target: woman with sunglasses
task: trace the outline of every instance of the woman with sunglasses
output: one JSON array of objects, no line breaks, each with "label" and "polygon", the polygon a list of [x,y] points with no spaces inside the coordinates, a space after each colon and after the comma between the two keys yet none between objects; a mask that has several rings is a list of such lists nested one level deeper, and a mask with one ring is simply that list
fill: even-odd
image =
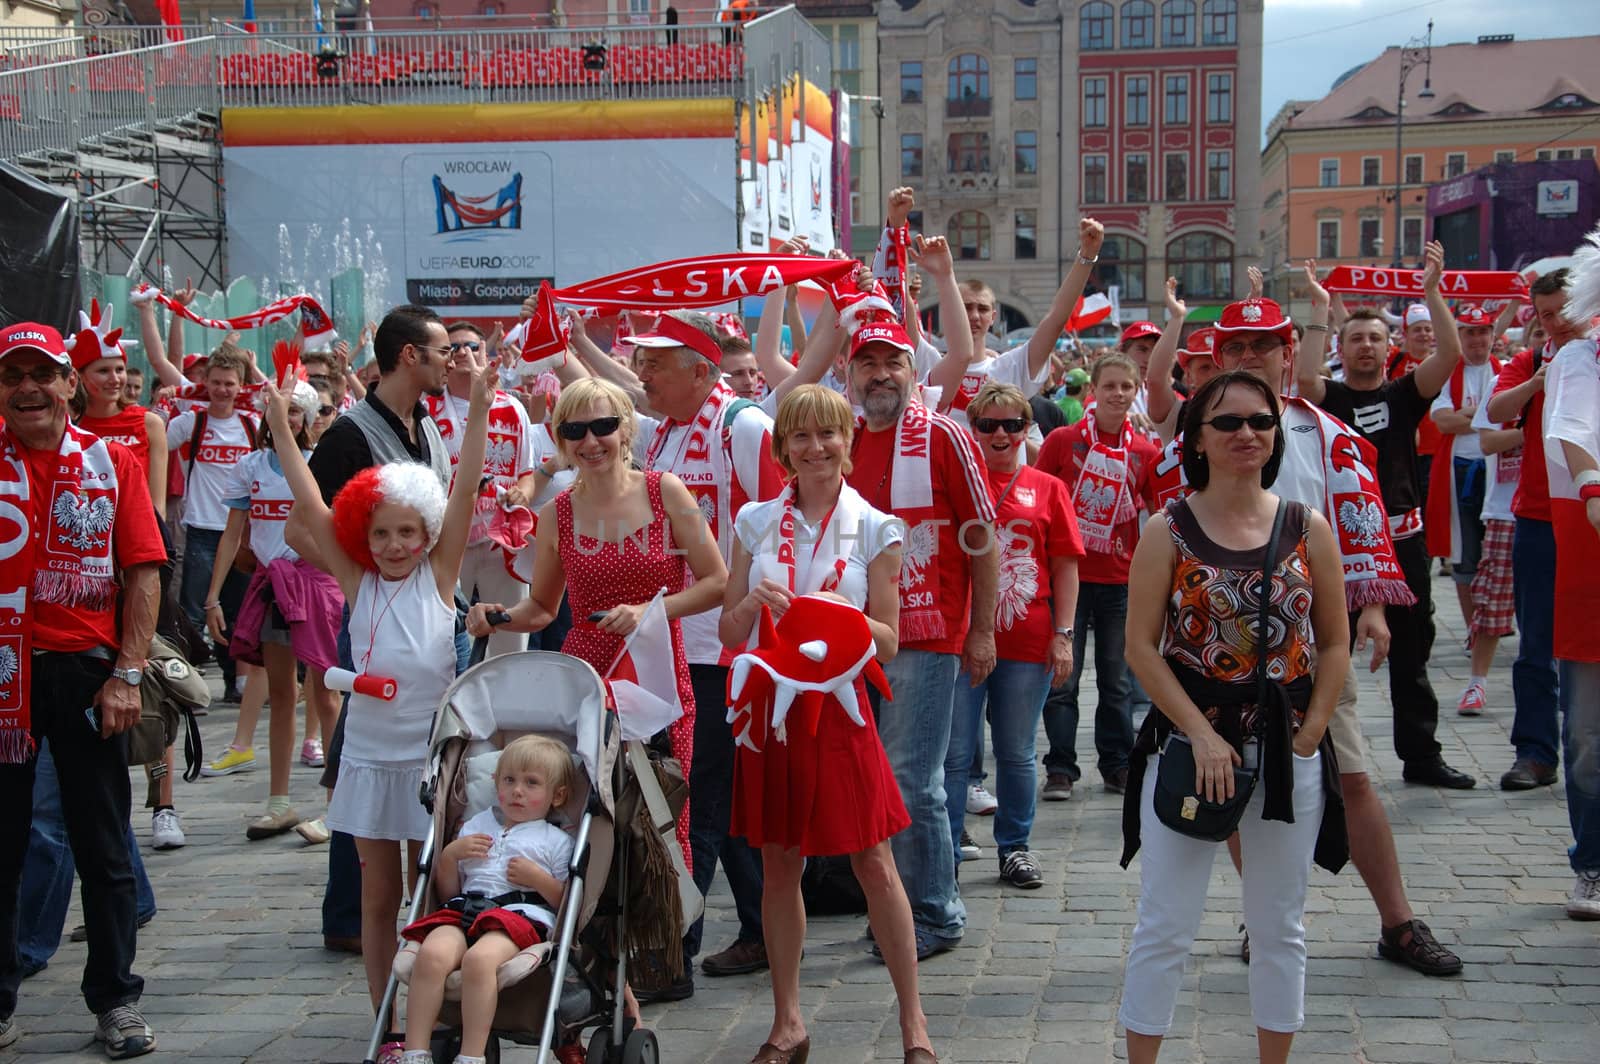
[{"label": "woman with sunglasses", "polygon": [[[990,380],[978,392],[967,408],[970,429],[984,458],[995,509],[1000,551],[995,623],[996,665],[986,680],[974,686],[964,671],[960,674],[945,769],[947,802],[953,840],[963,838],[968,776],[981,735],[987,703],[996,767],[994,833],[1001,882],[1029,891],[1043,885],[1042,873],[1028,845],[1036,806],[1035,739],[1048,690],[1066,681],[1073,669],[1073,625],[1078,599],[1078,562],[1085,553],[1067,491],[1060,480],[1022,462],[1032,418],[1031,405],[1018,388]],[[957,845],[956,863],[963,860]]]},{"label": "woman with sunglasses", "polygon": [[[538,512],[529,598],[509,609],[498,603],[478,603],[468,614],[468,631],[476,638],[492,633],[487,613],[505,610],[511,619],[500,628],[524,632],[540,632],[556,618],[565,592],[574,622],[561,650],[586,661],[602,676],[609,674],[625,643],[659,589],[666,589],[665,608],[670,622],[677,690],[685,714],[669,728],[672,748],[687,777],[691,764],[695,704],[678,620],[720,606],[728,573],[698,503],[675,475],[635,470],[631,461],[637,418],[632,403],[618,386],[596,378],[584,378],[564,388],[553,414],[553,429],[561,459],[577,471],[576,481]],[[689,854],[687,802],[678,822],[678,841]]]},{"label": "woman with sunglasses", "polygon": [[[1124,814],[1124,867],[1142,846],[1140,903],[1127,964],[1119,1021],[1126,1027],[1129,1064],[1153,1064],[1172,1020],[1183,967],[1203,915],[1212,863],[1222,844],[1175,831],[1154,814],[1154,797],[1162,753],[1178,742],[1191,746],[1198,796],[1216,803],[1234,795],[1236,767],[1260,773],[1237,829],[1243,852],[1243,910],[1251,944],[1249,988],[1261,1062],[1284,1062],[1304,1017],[1305,949],[1303,918],[1310,869],[1327,811],[1332,831],[1342,837],[1343,811],[1326,731],[1350,661],[1342,561],[1330,526],[1318,512],[1300,503],[1286,503],[1276,557],[1264,558],[1281,500],[1265,487],[1276,480],[1285,445],[1275,390],[1249,373],[1233,371],[1212,379],[1185,404],[1181,461],[1192,493],[1148,521],[1130,570],[1126,659],[1154,701],[1136,744]],[[1271,570],[1264,638],[1258,616],[1264,565]],[[1261,702],[1256,674],[1264,640],[1267,701]]]}]

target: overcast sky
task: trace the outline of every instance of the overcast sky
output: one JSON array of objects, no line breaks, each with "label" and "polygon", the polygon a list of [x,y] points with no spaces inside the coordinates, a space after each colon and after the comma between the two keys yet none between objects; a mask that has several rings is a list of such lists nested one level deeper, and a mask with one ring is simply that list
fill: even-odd
[{"label": "overcast sky", "polygon": [[1340,74],[1379,55],[1386,46],[1403,44],[1413,36],[1425,34],[1430,17],[1434,22],[1434,44],[1475,41],[1479,35],[1510,33],[1521,39],[1600,34],[1600,4],[1592,0],[1265,0],[1262,130],[1288,99],[1315,99],[1325,94]]}]

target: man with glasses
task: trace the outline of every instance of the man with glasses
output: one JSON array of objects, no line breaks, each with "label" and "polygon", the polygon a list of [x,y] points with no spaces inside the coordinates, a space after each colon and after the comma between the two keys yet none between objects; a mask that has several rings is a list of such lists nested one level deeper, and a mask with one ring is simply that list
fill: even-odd
[{"label": "man with glasses", "polygon": [[[1443,267],[1443,246],[1431,241],[1426,250],[1423,283],[1430,304],[1437,303],[1428,328],[1437,345],[1415,368],[1392,380],[1384,378],[1389,349],[1389,327],[1380,314],[1366,309],[1353,312],[1340,326],[1340,347],[1345,370],[1343,382],[1328,380],[1320,375],[1327,332],[1315,320],[1295,364],[1301,394],[1350,426],[1377,449],[1377,477],[1389,516],[1396,556],[1416,601],[1414,605],[1390,604],[1387,609],[1392,641],[1389,662],[1389,683],[1394,714],[1394,749],[1404,765],[1404,781],[1453,789],[1473,789],[1477,780],[1445,763],[1437,740],[1438,700],[1426,673],[1435,633],[1431,595],[1430,559],[1422,519],[1423,496],[1415,453],[1416,432],[1462,358],[1461,341],[1439,290]],[[1314,291],[1314,306],[1329,303],[1328,293]]]}]

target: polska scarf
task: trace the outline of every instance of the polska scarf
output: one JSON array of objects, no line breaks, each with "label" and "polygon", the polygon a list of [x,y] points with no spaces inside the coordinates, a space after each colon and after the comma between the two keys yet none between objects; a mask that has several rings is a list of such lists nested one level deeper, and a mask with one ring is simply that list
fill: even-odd
[{"label": "polska scarf", "polygon": [[[907,525],[900,581],[900,634],[906,644],[947,638],[946,626],[941,610],[942,593],[938,555],[941,515],[934,507],[931,463],[935,414],[914,398],[910,399],[895,428],[893,453],[891,461],[889,509]],[[864,430],[864,419],[857,419],[857,436]],[[882,508],[881,499],[873,502]]]},{"label": "polska scarf", "polygon": [[1130,419],[1125,419],[1116,446],[1101,442],[1099,431],[1091,422],[1085,426],[1091,444],[1074,488],[1074,502],[1084,545],[1090,550],[1100,553],[1111,553],[1116,528],[1138,516],[1129,485],[1128,453],[1133,441],[1133,428]]},{"label": "polska scarf", "polygon": [[757,296],[809,279],[825,283],[854,272],[855,261],[784,255],[727,254],[675,260],[644,266],[550,291],[555,301],[597,307],[605,314],[625,309],[658,313],[676,309],[715,307],[748,297]]},{"label": "polska scarf", "polygon": [[284,319],[297,311],[301,313],[301,337],[304,347],[309,350],[317,349],[337,338],[331,319],[314,297],[303,293],[278,299],[252,312],[226,319],[212,319],[203,317],[159,289],[146,285],[130,295],[130,301],[136,305],[152,301],[158,302],[179,316],[206,328],[227,332],[257,329]]},{"label": "polska scarf", "polygon": [[112,457],[104,441],[67,423],[50,483],[38,487],[50,493],[47,527],[41,537],[31,526],[36,509],[23,450],[10,434],[0,429],[0,493],[15,501],[5,508],[18,529],[6,544],[0,546],[0,588],[13,589],[0,595],[0,646],[0,764],[21,764],[33,756],[35,745],[31,731],[32,604],[42,602],[99,611],[112,607],[117,596],[111,535],[118,501],[118,484]]}]

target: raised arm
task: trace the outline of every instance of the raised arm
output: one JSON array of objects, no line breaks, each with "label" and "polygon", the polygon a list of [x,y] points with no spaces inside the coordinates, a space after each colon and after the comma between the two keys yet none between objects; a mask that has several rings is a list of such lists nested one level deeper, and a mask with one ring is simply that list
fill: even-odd
[{"label": "raised arm", "polygon": [[963,297],[956,277],[948,241],[944,237],[925,238],[919,235],[914,244],[913,253],[921,270],[935,282],[946,347],[943,357],[929,372],[926,384],[942,389],[941,406],[948,406],[958,394],[963,377],[972,361],[985,356],[968,329]]},{"label": "raised arm", "polygon": [[816,325],[806,339],[794,372],[772,389],[779,403],[795,386],[820,382],[833,365],[839,351],[843,333],[838,320],[838,310],[829,301],[825,301]]},{"label": "raised arm", "polygon": [[1444,251],[1441,242],[1431,240],[1425,248],[1424,287],[1435,336],[1435,350],[1415,369],[1415,382],[1420,395],[1430,399],[1438,395],[1448,382],[1456,366],[1461,361],[1461,345],[1455,322],[1441,291]]},{"label": "raised arm", "polygon": [[[187,383],[180,370],[168,359],[166,345],[162,338],[154,299],[148,299],[134,303],[140,322],[141,338],[148,361],[155,376],[164,385],[177,387]],[[181,337],[181,327],[178,331]]]},{"label": "raised arm", "polygon": [[[601,349],[588,337],[580,315],[569,310],[569,320],[573,326],[571,334],[571,349],[589,375],[610,381],[623,389],[637,407],[644,403],[645,393],[642,383],[629,367],[619,362]],[[569,383],[563,378],[563,384]]]},{"label": "raised arm", "polygon": [[1294,364],[1296,379],[1300,395],[1311,403],[1320,405],[1326,394],[1323,372],[1330,328],[1329,324],[1331,297],[1318,279],[1316,261],[1308,258],[1304,265],[1305,276],[1311,296],[1310,320],[1306,323],[1304,335],[1295,354]]},{"label": "raised arm", "polygon": [[785,291],[785,323],[789,326],[792,350],[798,351],[803,348],[807,335],[807,329],[799,301],[799,285],[789,285]]},{"label": "raised arm", "polygon": [[1165,288],[1165,303],[1168,314],[1166,327],[1151,353],[1146,375],[1147,397],[1147,409],[1150,420],[1157,425],[1164,424],[1176,403],[1176,395],[1173,388],[1172,372],[1187,312],[1186,302],[1176,296],[1177,278],[1168,277]]},{"label": "raised arm", "polygon": [[781,384],[796,372],[795,366],[783,357],[781,350],[782,321],[786,300],[785,290],[779,289],[764,296],[763,308],[758,324],[753,351],[759,369],[771,390],[776,392]]},{"label": "raised arm", "polygon": [[430,556],[441,599],[450,601],[460,577],[460,569],[482,480],[486,450],[488,415],[498,385],[498,367],[486,359],[475,367],[468,417],[463,432],[460,455],[437,542],[431,547]]},{"label": "raised arm", "polygon": [[1262,271],[1257,265],[1249,265],[1246,270],[1249,284],[1248,298],[1253,299],[1263,298],[1265,277]]},{"label": "raised arm", "polygon": [[1028,345],[1030,377],[1037,377],[1047,363],[1056,339],[1062,332],[1090,279],[1104,239],[1104,226],[1092,218],[1085,217],[1079,220],[1079,246],[1074,263],[1060,286],[1050,307],[1042,317]]}]

